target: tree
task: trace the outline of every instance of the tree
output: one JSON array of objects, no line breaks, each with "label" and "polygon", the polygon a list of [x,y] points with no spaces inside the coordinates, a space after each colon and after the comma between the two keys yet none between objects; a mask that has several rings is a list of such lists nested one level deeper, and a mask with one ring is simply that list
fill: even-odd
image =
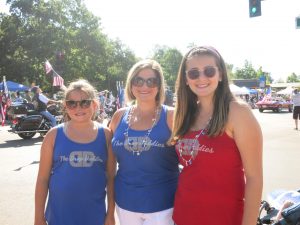
[{"label": "tree", "polygon": [[245,59],[244,68],[237,68],[234,74],[234,78],[239,79],[257,79],[257,73],[250,62],[246,60]]},{"label": "tree", "polygon": [[286,82],[289,83],[293,83],[300,82],[300,76],[298,76],[294,73],[293,73],[287,77]]},{"label": "tree", "polygon": [[153,59],[157,60],[160,64],[162,66],[165,79],[168,86],[174,91],[175,84],[180,64],[183,56],[180,51],[175,48],[171,48],[167,46],[156,46],[154,50],[153,57]]},{"label": "tree", "polygon": [[[56,70],[62,75],[66,84],[78,78],[84,78],[88,80],[99,89],[115,88],[114,81],[118,79],[121,75],[127,74],[128,69],[135,61],[135,57],[131,50],[129,49],[119,41],[112,40],[103,33],[100,25],[100,19],[89,12],[81,0],[6,0],[10,5],[10,15],[1,14],[0,19],[0,75],[6,75],[7,79],[11,79],[20,82],[34,82],[43,86],[50,88],[52,80],[50,76],[46,76],[44,70],[44,65],[45,59],[48,59]],[[63,53],[63,60],[58,60],[57,55]]]},{"label": "tree", "polygon": [[234,77],[233,66],[234,68],[233,64],[231,64],[225,63],[226,68],[229,81],[230,79],[231,81]]}]

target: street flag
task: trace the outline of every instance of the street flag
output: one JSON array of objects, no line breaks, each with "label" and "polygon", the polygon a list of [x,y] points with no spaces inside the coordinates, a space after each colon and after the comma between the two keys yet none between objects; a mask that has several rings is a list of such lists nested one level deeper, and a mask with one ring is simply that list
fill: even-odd
[{"label": "street flag", "polygon": [[118,80],[116,84],[117,88],[117,102],[116,100],[117,109],[124,107],[124,88],[122,86],[124,85],[119,81]]},{"label": "street flag", "polygon": [[59,74],[54,71],[53,72],[53,86],[57,86],[61,87],[64,86],[64,80]]},{"label": "street flag", "polygon": [[2,122],[2,126],[4,126],[6,117],[6,113],[7,109],[10,104],[10,101],[8,88],[6,83],[6,79],[4,75],[3,78],[2,86],[3,84],[2,90],[3,88],[3,94],[1,98],[1,112]]},{"label": "street flag", "polygon": [[45,64],[45,68],[46,74],[50,73],[53,69],[52,66],[48,60],[46,60]]}]

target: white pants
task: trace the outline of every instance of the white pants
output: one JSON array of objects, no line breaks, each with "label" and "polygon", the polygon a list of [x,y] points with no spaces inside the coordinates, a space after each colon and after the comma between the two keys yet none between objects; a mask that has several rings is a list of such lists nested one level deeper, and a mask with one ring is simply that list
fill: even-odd
[{"label": "white pants", "polygon": [[129,211],[123,209],[116,205],[116,209],[119,220],[120,221],[120,225],[174,225],[174,223],[172,219],[173,209],[173,208],[153,213],[141,213]]}]

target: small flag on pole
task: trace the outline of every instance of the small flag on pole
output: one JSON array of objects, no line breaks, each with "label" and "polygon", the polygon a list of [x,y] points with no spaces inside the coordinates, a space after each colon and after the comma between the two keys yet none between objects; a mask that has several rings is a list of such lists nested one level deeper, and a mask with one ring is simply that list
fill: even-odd
[{"label": "small flag on pole", "polygon": [[50,73],[53,69],[52,66],[48,60],[46,60],[45,64],[45,68],[46,74]]},{"label": "small flag on pole", "polygon": [[61,86],[59,87],[64,86],[64,80],[59,74],[54,71],[53,72],[53,86]]}]

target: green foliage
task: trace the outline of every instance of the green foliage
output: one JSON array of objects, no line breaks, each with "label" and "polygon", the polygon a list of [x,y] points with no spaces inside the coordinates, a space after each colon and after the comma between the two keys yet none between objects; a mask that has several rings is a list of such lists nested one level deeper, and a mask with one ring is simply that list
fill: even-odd
[{"label": "green foliage", "polygon": [[165,80],[168,86],[174,91],[175,84],[180,64],[183,56],[180,52],[180,51],[175,48],[171,48],[166,46],[157,46],[154,50],[153,59],[157,60],[159,62],[163,69]]},{"label": "green foliage", "polygon": [[232,80],[234,77],[233,66],[234,68],[233,64],[231,64],[225,63],[228,77],[229,80]]},{"label": "green foliage", "polygon": [[294,73],[292,73],[292,74],[288,76],[286,82],[289,83],[293,83],[300,82],[300,75],[298,76]]},{"label": "green foliage", "polygon": [[234,79],[258,79],[262,76],[265,76],[266,78],[266,84],[269,84],[273,82],[273,78],[272,78],[270,73],[267,72],[262,70],[262,67],[261,67],[257,70],[254,69],[250,61],[245,60],[244,67],[242,68],[237,68],[233,76]]},{"label": "green foliage", "polygon": [[246,60],[245,59],[244,67],[242,68],[237,68],[235,72],[234,77],[236,79],[256,79],[258,78],[258,74],[257,73],[250,62]]},{"label": "green foliage", "polygon": [[[119,41],[109,39],[102,31],[100,24],[100,18],[95,17],[91,12],[89,12],[81,0],[8,0],[10,7],[10,15],[0,15],[0,76],[6,75],[7,79],[29,84],[33,82],[43,86],[43,88],[51,88],[52,82],[51,76],[45,76],[44,63],[47,58],[54,68],[64,79],[66,85],[70,82],[78,78],[84,78],[90,81],[98,90],[105,89],[116,90],[115,82],[118,80],[125,80],[124,76],[132,65],[136,60],[132,51],[125,46]],[[63,60],[58,60],[56,56],[58,52],[64,54]]]}]

